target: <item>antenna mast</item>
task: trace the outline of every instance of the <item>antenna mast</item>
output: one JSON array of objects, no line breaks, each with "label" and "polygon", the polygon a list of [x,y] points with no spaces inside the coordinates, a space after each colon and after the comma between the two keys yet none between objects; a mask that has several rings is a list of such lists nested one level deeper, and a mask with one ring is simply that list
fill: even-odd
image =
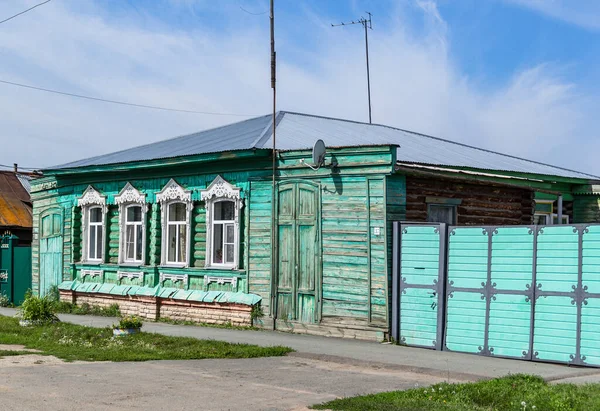
[{"label": "antenna mast", "polygon": [[273,319],[273,330],[275,328],[277,312],[275,307],[277,300],[276,292],[277,288],[277,273],[275,269],[276,265],[277,251],[276,232],[277,229],[275,225],[276,221],[276,181],[276,59],[274,29],[274,0],[270,0],[270,33],[271,55],[271,87],[273,92],[272,97],[272,131],[273,135],[272,148],[272,194],[271,203],[272,207],[271,226],[271,244],[272,248],[271,259],[271,301],[270,308]]},{"label": "antenna mast", "polygon": [[360,24],[363,26],[365,33],[365,39],[366,61],[367,78],[368,98],[369,123],[372,123],[371,104],[370,76],[369,65],[368,37],[368,29],[372,30],[372,15],[370,12],[366,12],[368,19],[361,17],[358,21],[344,22],[337,24],[331,24],[332,27],[336,27],[350,25]]}]

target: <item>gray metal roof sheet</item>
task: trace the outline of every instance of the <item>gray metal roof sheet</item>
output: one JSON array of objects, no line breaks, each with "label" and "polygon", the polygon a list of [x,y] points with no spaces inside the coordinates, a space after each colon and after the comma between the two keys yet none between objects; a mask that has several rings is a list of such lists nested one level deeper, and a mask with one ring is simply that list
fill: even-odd
[{"label": "gray metal roof sheet", "polygon": [[[336,147],[395,144],[400,146],[397,153],[398,161],[402,162],[516,172],[588,179],[600,179],[598,176],[528,160],[443,139],[383,125],[363,123],[353,121],[282,111],[277,115],[277,148],[282,150],[305,149],[311,148],[317,139],[323,139],[326,145]],[[208,130],[92,158],[57,166],[52,169],[131,162],[235,150],[258,148],[270,148],[272,143],[271,116],[267,115]]]}]

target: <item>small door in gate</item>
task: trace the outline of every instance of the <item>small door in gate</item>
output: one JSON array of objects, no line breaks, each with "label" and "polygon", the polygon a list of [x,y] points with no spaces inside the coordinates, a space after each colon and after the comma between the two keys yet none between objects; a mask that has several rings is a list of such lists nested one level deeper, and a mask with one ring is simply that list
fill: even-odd
[{"label": "small door in gate", "polygon": [[444,284],[445,248],[444,244],[446,224],[429,224],[425,225],[411,224],[402,224],[394,228],[394,278],[398,292],[393,309],[393,336],[402,344],[412,346],[441,349],[442,341],[444,295],[443,288]]},{"label": "small door in gate", "polygon": [[63,255],[62,218],[62,211],[56,211],[42,216],[40,224],[40,296],[46,295],[49,292],[51,287],[62,283]]}]

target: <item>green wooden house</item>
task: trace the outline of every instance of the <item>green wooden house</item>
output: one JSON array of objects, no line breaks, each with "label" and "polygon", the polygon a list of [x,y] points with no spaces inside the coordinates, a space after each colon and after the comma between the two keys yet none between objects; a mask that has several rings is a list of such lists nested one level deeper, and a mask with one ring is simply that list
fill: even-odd
[{"label": "green wooden house", "polygon": [[[272,121],[268,115],[217,128],[46,169],[43,178],[35,181],[32,188],[34,210],[33,283],[35,293],[45,294],[58,285],[63,300],[100,305],[118,304],[123,313],[136,313],[152,320],[160,317],[211,323],[252,324],[297,332],[381,340],[387,336],[390,321],[391,221],[399,220],[444,222],[456,225],[495,224],[517,225],[530,224],[548,214],[544,223],[565,222],[600,221],[597,177],[390,127],[280,111],[276,116],[277,148],[275,188],[273,192]],[[325,161],[319,168],[312,165],[311,146],[320,138],[328,145]]]}]

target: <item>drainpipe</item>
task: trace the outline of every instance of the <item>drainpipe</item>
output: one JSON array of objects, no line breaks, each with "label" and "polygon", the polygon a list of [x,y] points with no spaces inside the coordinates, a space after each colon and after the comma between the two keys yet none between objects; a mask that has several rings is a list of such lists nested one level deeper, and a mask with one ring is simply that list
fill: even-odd
[{"label": "drainpipe", "polygon": [[562,224],[563,212],[563,198],[562,194],[559,194],[558,196],[557,207],[558,208],[557,213],[557,224]]}]

